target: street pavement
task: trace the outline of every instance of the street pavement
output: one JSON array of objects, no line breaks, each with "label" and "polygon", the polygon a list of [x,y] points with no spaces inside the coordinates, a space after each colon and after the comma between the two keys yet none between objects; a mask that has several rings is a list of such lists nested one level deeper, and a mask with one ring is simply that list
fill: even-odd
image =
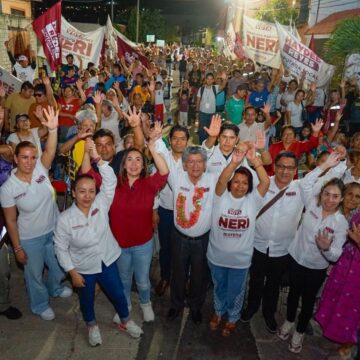
[{"label": "street pavement", "polygon": [[[53,298],[50,302],[57,316],[54,321],[44,321],[29,312],[22,271],[15,263],[11,256],[11,302],[23,312],[23,317],[15,321],[0,317],[0,360],[116,360],[245,360],[340,360],[336,355],[337,346],[321,337],[318,327],[314,324],[315,336],[306,336],[302,354],[292,355],[287,349],[287,343],[268,333],[265,329],[262,317],[258,313],[249,324],[239,323],[235,333],[227,338],[222,337],[220,330],[213,332],[209,329],[208,322],[212,314],[212,292],[210,288],[203,310],[203,323],[197,326],[192,322],[187,307],[182,317],[171,322],[167,321],[166,316],[170,303],[168,290],[162,298],[152,294],[153,305],[156,317],[155,322],[143,324],[144,334],[140,340],[132,339],[126,334],[120,332],[112,322],[114,310],[111,304],[102,292],[96,297],[96,313],[104,344],[94,349],[87,344],[87,331],[80,312],[77,294],[67,299]],[[132,315],[136,322],[141,323],[141,315],[136,292],[132,292]],[[153,286],[158,282],[158,260],[154,258],[151,275]],[[280,304],[280,319],[284,316],[285,305],[284,300],[286,294],[282,293]]]}]

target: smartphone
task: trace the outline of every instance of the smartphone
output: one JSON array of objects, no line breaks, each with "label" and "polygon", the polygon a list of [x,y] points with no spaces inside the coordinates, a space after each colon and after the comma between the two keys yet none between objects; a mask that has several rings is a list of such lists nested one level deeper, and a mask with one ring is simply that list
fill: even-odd
[{"label": "smartphone", "polygon": [[330,106],[330,110],[340,110],[340,105],[335,105],[331,107]]}]

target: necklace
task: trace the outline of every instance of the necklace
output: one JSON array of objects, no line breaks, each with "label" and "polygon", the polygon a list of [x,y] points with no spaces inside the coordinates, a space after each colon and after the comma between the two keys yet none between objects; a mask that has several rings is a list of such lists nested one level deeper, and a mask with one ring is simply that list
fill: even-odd
[{"label": "necklace", "polygon": [[187,197],[181,192],[178,195],[176,202],[176,210],[177,208],[176,220],[177,224],[184,228],[189,228],[196,224],[198,221],[202,207],[201,206],[201,200],[204,194],[204,188],[202,187],[199,188],[195,187],[194,192],[192,199],[192,203],[194,207],[194,210],[190,212],[190,218],[188,219],[185,213],[185,209]]}]

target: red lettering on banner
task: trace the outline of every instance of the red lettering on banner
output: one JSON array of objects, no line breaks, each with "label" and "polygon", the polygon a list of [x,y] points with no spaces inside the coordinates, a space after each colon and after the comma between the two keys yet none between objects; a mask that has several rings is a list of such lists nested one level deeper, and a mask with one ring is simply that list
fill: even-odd
[{"label": "red lettering on banner", "polygon": [[62,47],[67,50],[87,57],[91,56],[92,47],[92,43],[78,39],[76,40],[63,39],[62,42]]},{"label": "red lettering on banner", "polygon": [[276,53],[278,49],[278,41],[272,39],[262,38],[256,36],[252,36],[248,34],[247,33],[247,37],[246,46],[254,48],[260,50],[268,52]]}]

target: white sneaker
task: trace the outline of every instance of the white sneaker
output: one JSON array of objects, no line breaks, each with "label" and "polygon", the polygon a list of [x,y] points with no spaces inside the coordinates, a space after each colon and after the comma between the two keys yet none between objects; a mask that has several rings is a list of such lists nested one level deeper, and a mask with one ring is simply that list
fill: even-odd
[{"label": "white sneaker", "polygon": [[132,320],[129,320],[126,324],[120,323],[118,326],[119,330],[126,332],[132,337],[134,338],[138,338],[143,334],[143,330]]},{"label": "white sneaker", "polygon": [[[118,314],[119,313],[115,313],[115,314],[112,320],[114,324],[115,323],[116,324],[120,324],[121,322],[120,318]],[[129,314],[131,312],[132,308],[132,307],[130,304],[128,307]]]},{"label": "white sneaker", "polygon": [[49,308],[42,312],[39,316],[40,316],[42,320],[50,321],[54,319],[55,318],[55,314],[53,310],[49,307]]},{"label": "white sneaker", "polygon": [[96,325],[88,327],[88,340],[90,345],[94,347],[102,344],[102,340],[98,325]]},{"label": "white sneaker", "polygon": [[66,298],[72,296],[73,292],[74,291],[70,288],[65,286],[62,291],[58,296],[62,298]]},{"label": "white sneaker", "polygon": [[293,353],[300,353],[302,349],[302,345],[304,337],[304,333],[300,333],[296,331],[294,331],[291,341],[288,347],[288,350]]},{"label": "white sneaker", "polygon": [[150,302],[146,304],[140,304],[140,306],[143,312],[143,317],[145,322],[150,322],[155,320],[155,316],[152,307],[151,302]]},{"label": "white sneaker", "polygon": [[294,322],[290,322],[286,320],[285,321],[282,325],[278,330],[277,334],[280,339],[284,340],[284,341],[288,339],[291,331],[294,325]]}]

